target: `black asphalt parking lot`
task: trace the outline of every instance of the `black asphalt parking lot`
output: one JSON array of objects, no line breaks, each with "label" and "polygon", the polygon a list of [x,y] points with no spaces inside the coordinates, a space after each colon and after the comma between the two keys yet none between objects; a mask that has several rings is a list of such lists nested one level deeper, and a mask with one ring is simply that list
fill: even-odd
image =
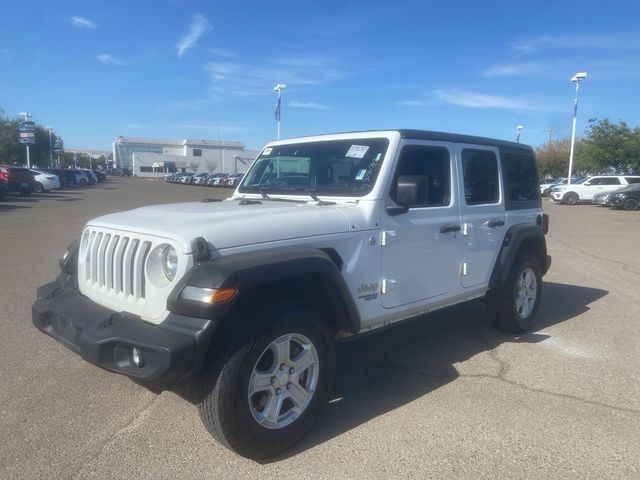
[{"label": "black asphalt parking lot", "polygon": [[79,234],[85,222],[99,215],[145,205],[227,197],[232,190],[166,184],[162,181],[110,177],[109,182],[88,188],[66,190],[24,198],[10,194],[0,208],[0,478],[134,478],[380,478],[564,478],[640,478],[640,253],[640,212],[615,211],[590,205],[566,206],[543,202],[552,222],[547,244],[554,261],[546,278],[537,329],[519,337],[496,333],[488,327],[482,302],[471,302],[338,347],[338,374],[331,401],[311,434],[294,450],[264,465],[246,460],[219,446],[203,428],[188,391],[154,393],[128,379],[94,367],[32,327],[30,310],[38,286],[54,279],[58,271],[57,259]]}]

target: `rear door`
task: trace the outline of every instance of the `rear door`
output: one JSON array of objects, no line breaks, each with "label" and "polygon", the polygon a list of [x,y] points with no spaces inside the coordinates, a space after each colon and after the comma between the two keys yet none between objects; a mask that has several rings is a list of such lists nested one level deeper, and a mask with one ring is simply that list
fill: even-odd
[{"label": "rear door", "polygon": [[459,177],[459,188],[461,193],[462,243],[463,250],[462,255],[461,283],[464,288],[471,288],[488,284],[490,274],[506,230],[506,218],[504,200],[501,194],[501,179],[498,148],[464,144],[459,146],[459,169],[462,173]]},{"label": "rear door", "polygon": [[580,200],[592,200],[594,195],[599,192],[616,190],[621,187],[621,180],[617,177],[595,177],[584,183],[582,191],[580,194]]}]

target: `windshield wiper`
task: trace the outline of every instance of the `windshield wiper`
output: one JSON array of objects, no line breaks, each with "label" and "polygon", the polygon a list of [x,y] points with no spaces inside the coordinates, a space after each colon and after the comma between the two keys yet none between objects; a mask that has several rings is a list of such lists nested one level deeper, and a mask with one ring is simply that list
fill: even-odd
[{"label": "windshield wiper", "polygon": [[335,202],[325,201],[321,200],[314,192],[306,188],[302,187],[297,187],[299,188],[291,189],[293,191],[302,191],[312,198],[316,203],[318,205],[333,205],[337,204]]}]

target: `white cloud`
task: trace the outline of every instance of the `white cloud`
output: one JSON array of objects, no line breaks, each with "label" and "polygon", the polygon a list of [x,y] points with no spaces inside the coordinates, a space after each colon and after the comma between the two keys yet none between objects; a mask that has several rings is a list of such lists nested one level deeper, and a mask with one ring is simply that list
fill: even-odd
[{"label": "white cloud", "polygon": [[95,29],[97,26],[93,21],[85,17],[79,16],[73,16],[69,19],[71,23],[74,27],[82,29]]},{"label": "white cloud", "polygon": [[126,64],[125,62],[120,59],[113,56],[107,53],[104,53],[96,56],[97,59],[102,63],[107,65],[122,66]]},{"label": "white cloud", "polygon": [[541,35],[533,38],[510,43],[509,47],[519,55],[526,55],[543,49],[549,47],[569,49],[589,49],[612,50],[640,50],[640,37],[636,34],[621,34],[612,36],[600,35],[578,35],[556,36]]},{"label": "white cloud", "polygon": [[209,51],[211,53],[218,56],[228,58],[232,58],[236,57],[236,55],[228,50],[221,48],[210,48]]},{"label": "white cloud", "polygon": [[309,109],[324,110],[328,110],[332,108],[327,105],[321,104],[314,102],[302,102],[293,100],[288,103],[288,106],[295,108]]},{"label": "white cloud", "polygon": [[285,83],[291,88],[306,87],[325,84],[345,77],[347,73],[335,67],[330,61],[326,61],[312,65],[309,61],[302,62],[299,56],[297,61],[289,58],[267,61],[264,65],[253,64],[253,65],[237,62],[210,62],[205,67],[211,77],[211,91],[214,98],[225,98],[229,96],[252,97],[272,93],[275,83]]},{"label": "white cloud", "polygon": [[202,35],[211,30],[211,27],[206,17],[200,14],[195,14],[192,18],[186,34],[177,42],[175,46],[177,50],[177,56],[180,57],[189,49],[195,45]]},{"label": "white cloud", "polygon": [[397,105],[402,106],[417,107],[424,106],[433,105],[433,102],[422,100],[407,100],[403,101],[397,102]]},{"label": "white cloud", "polygon": [[433,91],[433,97],[442,103],[472,108],[506,109],[513,110],[552,111],[555,109],[549,107],[542,102],[526,97],[510,97],[506,96],[481,93],[458,89],[438,89]]},{"label": "white cloud", "polygon": [[492,65],[483,71],[483,76],[487,77],[504,76],[515,76],[536,74],[547,69],[544,65],[533,63],[517,63],[513,64]]}]

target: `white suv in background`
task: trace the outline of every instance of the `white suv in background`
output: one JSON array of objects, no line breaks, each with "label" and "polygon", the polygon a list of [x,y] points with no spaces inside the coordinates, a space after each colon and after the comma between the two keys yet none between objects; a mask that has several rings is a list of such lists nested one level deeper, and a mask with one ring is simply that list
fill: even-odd
[{"label": "white suv in background", "polygon": [[640,176],[590,176],[577,183],[552,187],[551,193],[551,197],[554,201],[570,205],[574,205],[579,202],[584,201],[592,201],[595,194],[606,191],[615,191],[628,185],[629,184],[640,183]]}]

